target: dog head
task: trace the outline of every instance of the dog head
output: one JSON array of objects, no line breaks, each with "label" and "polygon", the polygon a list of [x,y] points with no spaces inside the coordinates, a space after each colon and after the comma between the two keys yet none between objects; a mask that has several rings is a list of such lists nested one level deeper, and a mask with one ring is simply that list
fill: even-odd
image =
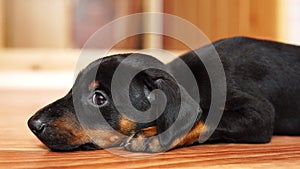
[{"label": "dog head", "polygon": [[[32,132],[48,147],[54,151],[64,151],[85,150],[98,149],[117,146],[122,142],[125,137],[143,128],[157,125],[155,120],[144,122],[137,122],[133,119],[121,113],[117,108],[118,106],[112,96],[111,87],[114,74],[121,62],[131,54],[123,54],[121,55],[114,55],[97,60],[90,64],[79,73],[72,88],[66,96],[48,105],[40,110],[28,120],[28,125]],[[130,83],[128,90],[124,89],[119,90],[117,98],[120,102],[124,96],[129,96],[130,102],[135,109],[141,112],[151,109],[151,105],[155,99],[151,90],[159,89],[166,93],[167,100],[165,109],[171,110],[179,108],[173,105],[180,105],[180,98],[178,98],[180,91],[173,78],[164,71],[156,69],[147,69],[136,74]],[[163,68],[164,64],[150,56],[141,54],[136,54],[139,59],[131,59],[123,64],[127,70],[134,70],[139,68],[141,64],[154,64]],[[122,81],[128,77],[119,77],[114,87],[121,88],[123,87]],[[123,107],[123,111],[127,111],[127,107]],[[148,63],[143,63],[146,59]]]}]

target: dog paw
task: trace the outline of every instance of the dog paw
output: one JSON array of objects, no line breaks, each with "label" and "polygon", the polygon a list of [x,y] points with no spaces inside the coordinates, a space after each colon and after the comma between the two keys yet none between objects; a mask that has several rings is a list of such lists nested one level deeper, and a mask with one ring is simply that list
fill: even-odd
[{"label": "dog paw", "polygon": [[144,152],[155,153],[164,151],[164,149],[161,145],[159,141],[159,139],[157,135],[156,128],[151,128],[153,127],[149,128],[143,129],[142,130],[134,134],[133,134],[124,141],[122,145],[124,148],[126,150],[134,152]]},{"label": "dog paw", "polygon": [[129,137],[124,145],[124,149],[129,151],[136,152],[146,152],[153,153],[162,152],[163,150],[163,149],[160,144],[159,140],[157,136],[153,136],[148,138],[146,137],[144,137],[144,135],[140,133],[138,133],[133,136],[134,137]]}]

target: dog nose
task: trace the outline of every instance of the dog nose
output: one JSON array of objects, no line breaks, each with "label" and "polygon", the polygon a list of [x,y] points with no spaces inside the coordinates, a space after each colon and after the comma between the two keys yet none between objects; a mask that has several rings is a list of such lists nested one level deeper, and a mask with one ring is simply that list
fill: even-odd
[{"label": "dog nose", "polygon": [[32,119],[31,117],[28,121],[28,125],[32,132],[36,133],[34,134],[41,133],[44,129],[46,124],[39,119],[36,119],[32,117]]}]

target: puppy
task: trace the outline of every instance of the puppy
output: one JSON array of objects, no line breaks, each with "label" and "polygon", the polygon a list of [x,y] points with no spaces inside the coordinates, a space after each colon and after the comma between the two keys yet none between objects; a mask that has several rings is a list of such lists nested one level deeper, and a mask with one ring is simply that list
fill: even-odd
[{"label": "puppy", "polygon": [[[128,151],[159,152],[165,151],[175,148],[199,143],[199,138],[209,132],[212,133],[206,142],[255,143],[266,143],[270,141],[273,134],[286,135],[300,135],[300,47],[286,44],[243,37],[235,37],[218,41],[211,44],[185,54],[165,65],[151,56],[140,54],[133,54],[139,57],[129,58],[132,54],[120,54],[102,58],[93,62],[80,72],[70,92],[64,97],[41,109],[29,119],[28,125],[32,132],[47,146],[54,151],[92,150],[117,146],[122,146]],[[216,128],[205,123],[212,103],[212,85],[206,67],[196,54],[200,54],[205,59],[209,59],[211,54],[215,49],[219,55],[226,75],[226,100],[222,116]],[[114,77],[121,63],[125,70],[134,72],[144,65],[154,65],[159,68],[145,69],[134,75],[130,82],[128,89],[123,89],[128,78],[120,76],[115,82]],[[187,65],[195,78],[196,85],[187,81],[178,82],[174,77],[179,76],[184,77],[186,72],[182,70],[182,64]],[[125,113],[131,112],[130,105],[137,111],[130,116]],[[117,96],[113,97],[112,89],[119,89]],[[146,120],[139,121],[134,118],[142,115]],[[159,108],[163,104],[162,112],[157,112],[155,107]],[[154,92],[159,90],[163,92],[163,96]],[[171,127],[175,122],[179,124],[175,127]],[[199,93],[200,98],[196,98]]]}]

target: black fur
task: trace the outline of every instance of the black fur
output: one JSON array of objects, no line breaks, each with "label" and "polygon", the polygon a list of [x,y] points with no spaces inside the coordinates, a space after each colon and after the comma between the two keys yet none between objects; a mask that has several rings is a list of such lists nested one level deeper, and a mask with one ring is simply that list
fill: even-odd
[{"label": "black fur", "polygon": [[[158,137],[160,143],[153,148],[128,149],[134,151],[147,151],[152,152],[163,151],[170,148],[174,148],[174,140],[183,136],[186,129],[193,127],[194,123],[188,123],[193,114],[197,122],[205,121],[211,102],[211,86],[207,71],[201,60],[192,51],[179,57],[189,66],[196,79],[198,86],[192,85],[188,81],[178,84],[167,72],[175,76],[184,77],[187,73],[180,69],[182,65],[177,59],[165,65],[155,59],[151,62],[144,63],[162,66],[165,70],[149,69],[138,74],[131,83],[129,91],[125,90],[119,93],[119,100],[129,93],[131,103],[138,111],[147,111],[150,107],[149,93],[155,89],[160,89],[166,94],[167,102],[164,112],[155,120],[148,123],[137,123],[130,119],[134,127],[124,131],[120,119],[124,118],[117,109],[111,96],[111,79],[120,62],[131,54],[115,55],[97,60],[91,64],[80,73],[71,91],[63,98],[41,110],[28,121],[29,126],[41,141],[53,150],[67,151],[76,150],[82,145],[90,145],[87,149],[95,149],[115,146],[129,138],[123,138],[111,144],[102,144],[108,137],[96,143],[91,139],[83,139],[75,133],[83,130],[79,125],[75,108],[93,119],[90,123],[95,124],[91,128],[95,130],[103,130],[101,121],[97,121],[99,115],[97,110],[100,110],[106,121],[116,130],[126,136],[136,133],[147,127],[156,126],[158,135],[166,131],[166,137]],[[273,134],[288,135],[300,135],[300,47],[286,44],[243,37],[235,37],[218,41],[196,50],[197,53],[201,53],[203,59],[209,59],[214,47],[218,53],[223,64],[226,76],[227,90],[226,103],[220,123],[207,142],[262,143],[269,142]],[[90,97],[96,90],[102,90],[107,95],[107,104],[101,107],[93,105],[90,101]],[[141,54],[134,54],[140,57],[139,61],[133,60],[127,63],[128,69],[137,69],[144,59],[152,57]],[[64,126],[72,123],[75,127],[74,131],[62,132]],[[180,120],[181,128],[174,130],[170,128],[176,119]],[[93,79],[98,81],[100,85],[90,90],[88,86]],[[178,116],[181,102],[185,113]],[[84,140],[74,146],[73,141]],[[122,86],[122,79],[118,79],[120,89]],[[68,98],[75,98],[75,105]],[[52,124],[59,119],[59,126]],[[197,90],[202,98],[197,98]],[[71,116],[75,122],[66,118]],[[69,116],[62,116],[66,111]],[[128,110],[125,105],[122,110]],[[184,97],[179,97],[182,92]],[[52,133],[51,137],[46,133]]]}]

